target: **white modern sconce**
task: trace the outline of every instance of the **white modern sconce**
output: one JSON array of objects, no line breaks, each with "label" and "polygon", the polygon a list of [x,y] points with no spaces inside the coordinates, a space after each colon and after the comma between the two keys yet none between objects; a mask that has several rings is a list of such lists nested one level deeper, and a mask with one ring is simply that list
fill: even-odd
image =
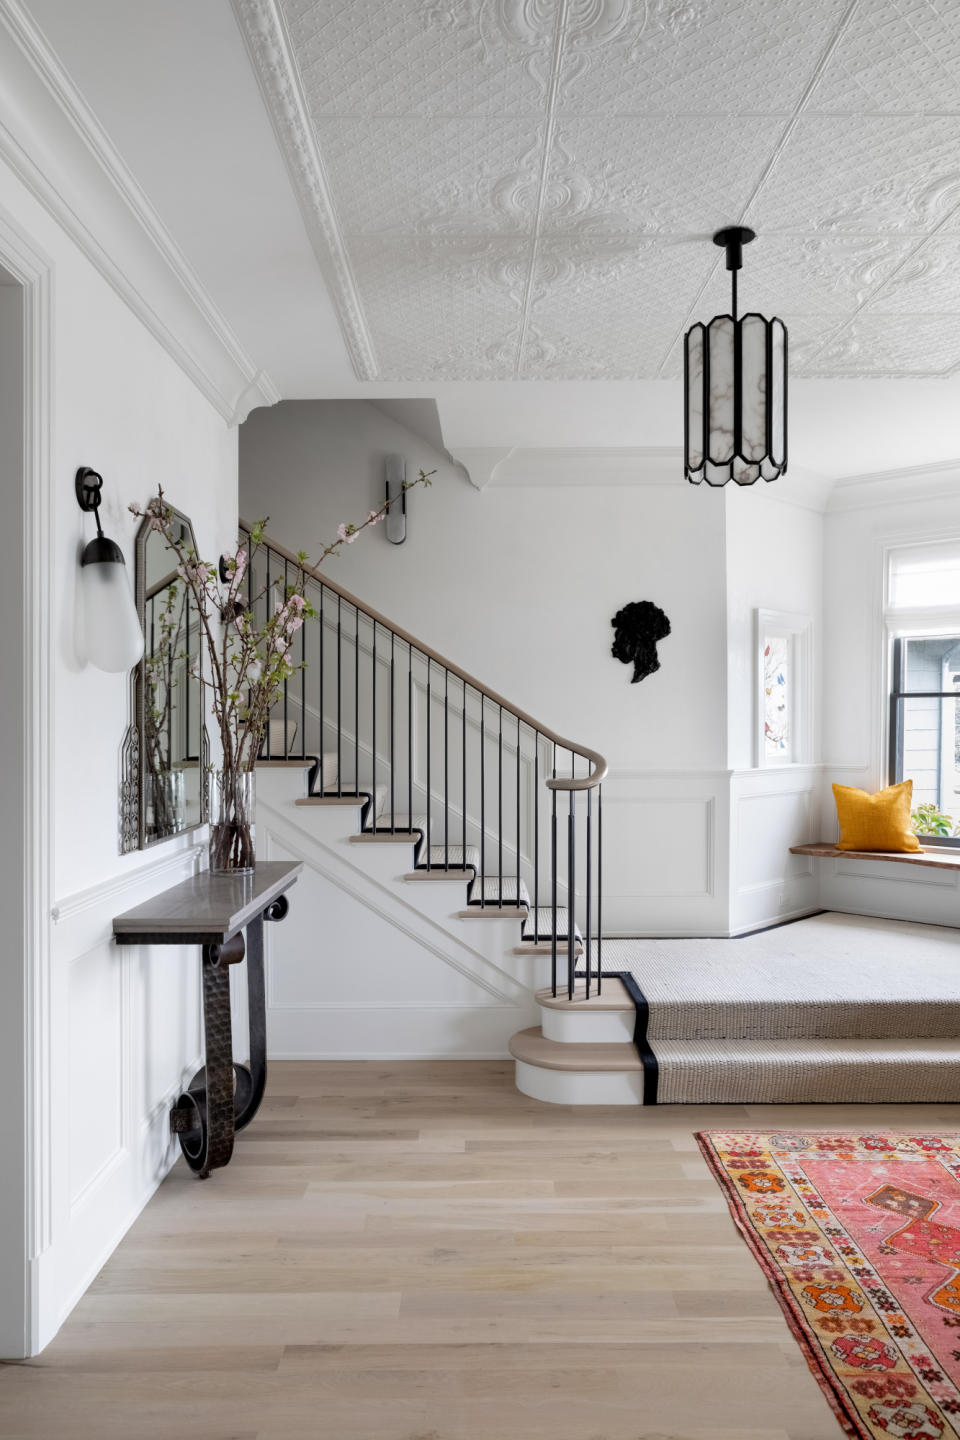
[{"label": "white modern sconce", "polygon": [[406,500],[405,491],[406,469],[405,458],[401,455],[394,454],[386,456],[386,499],[388,506],[386,517],[386,534],[389,541],[394,544],[402,544],[406,537]]},{"label": "white modern sconce", "polygon": [[104,535],[99,516],[103,481],[101,475],[89,467],[82,467],[76,472],[75,487],[78,502],[82,511],[94,513],[98,535],[86,545],[81,556],[80,586],[86,658],[99,669],[109,672],[129,671],[140,659],[144,650],[144,635],[137,612],[126,566],[120,546]]}]

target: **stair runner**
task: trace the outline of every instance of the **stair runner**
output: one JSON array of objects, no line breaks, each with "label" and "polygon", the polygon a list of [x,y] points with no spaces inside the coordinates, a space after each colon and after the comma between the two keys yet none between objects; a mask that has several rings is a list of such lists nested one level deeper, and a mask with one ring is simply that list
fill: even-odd
[{"label": "stair runner", "polygon": [[[957,1102],[960,1098],[960,932],[947,927],[827,912],[733,939],[604,940],[605,973],[618,974],[635,1006],[634,1059],[620,1051],[620,1063],[643,1069],[643,1103],[730,1103]],[[541,1041],[537,1064],[551,1064],[547,1041]],[[567,1057],[580,1046],[556,1045]],[[608,1059],[620,1047],[611,1042]]]},{"label": "stair runner", "polygon": [[[410,835],[414,849],[414,870],[464,874],[466,882],[466,902],[468,906],[496,910],[521,911],[521,942],[550,941],[554,923],[552,907],[540,906],[535,912],[526,882],[514,875],[489,873],[494,867],[486,866],[487,874],[482,874],[480,847],[473,845],[434,843],[443,833],[443,826],[432,823],[430,827],[430,845],[427,851],[428,824],[427,815],[394,814],[391,818],[387,810],[389,787],[383,784],[338,789],[336,783],[336,756],[324,754],[322,767],[324,788],[316,793],[316,799],[353,798],[364,801],[360,815],[360,834],[383,834]],[[558,907],[556,914],[557,943],[567,946],[569,915],[566,908]],[[583,944],[579,926],[574,922],[574,941],[578,951]],[[308,784],[320,773],[320,766],[315,762]]]}]

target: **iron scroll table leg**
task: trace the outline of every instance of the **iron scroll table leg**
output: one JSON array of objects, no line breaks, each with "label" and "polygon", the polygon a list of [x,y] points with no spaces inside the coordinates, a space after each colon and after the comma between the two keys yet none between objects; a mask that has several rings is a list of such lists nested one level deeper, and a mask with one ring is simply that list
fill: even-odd
[{"label": "iron scroll table leg", "polygon": [[[231,1159],[235,1132],[247,1126],[257,1113],[265,1091],[267,1072],[263,932],[263,920],[282,920],[289,910],[289,902],[283,894],[247,925],[246,940],[239,934],[223,945],[204,945],[202,962],[205,1063],[171,1111],[171,1131],[179,1135],[181,1148],[188,1165],[204,1180],[212,1170],[225,1166]],[[241,962],[246,954],[250,1055],[249,1067],[233,1061],[229,966]]]}]

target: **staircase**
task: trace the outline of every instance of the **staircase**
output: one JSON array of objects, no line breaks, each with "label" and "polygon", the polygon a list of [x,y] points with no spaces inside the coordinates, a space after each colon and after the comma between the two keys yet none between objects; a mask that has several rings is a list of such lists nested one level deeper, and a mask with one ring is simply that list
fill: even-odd
[{"label": "staircase", "polygon": [[[492,931],[481,951],[500,956],[497,963],[533,997],[542,987],[572,1003],[581,990],[593,999],[608,988],[602,967],[602,783],[607,767],[602,755],[560,736],[316,571],[307,571],[307,597],[315,613],[298,632],[297,672],[288,680],[268,725],[259,766],[297,774],[301,792],[279,799],[274,776],[274,803],[295,808],[320,842],[329,847],[365,847],[363,868],[382,885],[431,886],[417,906],[455,937],[480,921]],[[250,547],[249,527],[241,525],[248,542],[248,605],[272,609],[299,567],[295,555],[272,541]]]}]

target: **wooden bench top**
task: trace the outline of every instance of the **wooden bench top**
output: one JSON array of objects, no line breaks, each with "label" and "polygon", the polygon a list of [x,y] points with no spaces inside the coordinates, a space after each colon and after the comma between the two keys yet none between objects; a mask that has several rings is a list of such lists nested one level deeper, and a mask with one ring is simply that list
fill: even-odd
[{"label": "wooden bench top", "polygon": [[840,850],[832,843],[818,842],[790,847],[790,853],[806,855],[821,858],[844,858],[909,864],[949,870],[960,870],[960,849],[942,847],[922,849],[916,852],[897,852]]}]

